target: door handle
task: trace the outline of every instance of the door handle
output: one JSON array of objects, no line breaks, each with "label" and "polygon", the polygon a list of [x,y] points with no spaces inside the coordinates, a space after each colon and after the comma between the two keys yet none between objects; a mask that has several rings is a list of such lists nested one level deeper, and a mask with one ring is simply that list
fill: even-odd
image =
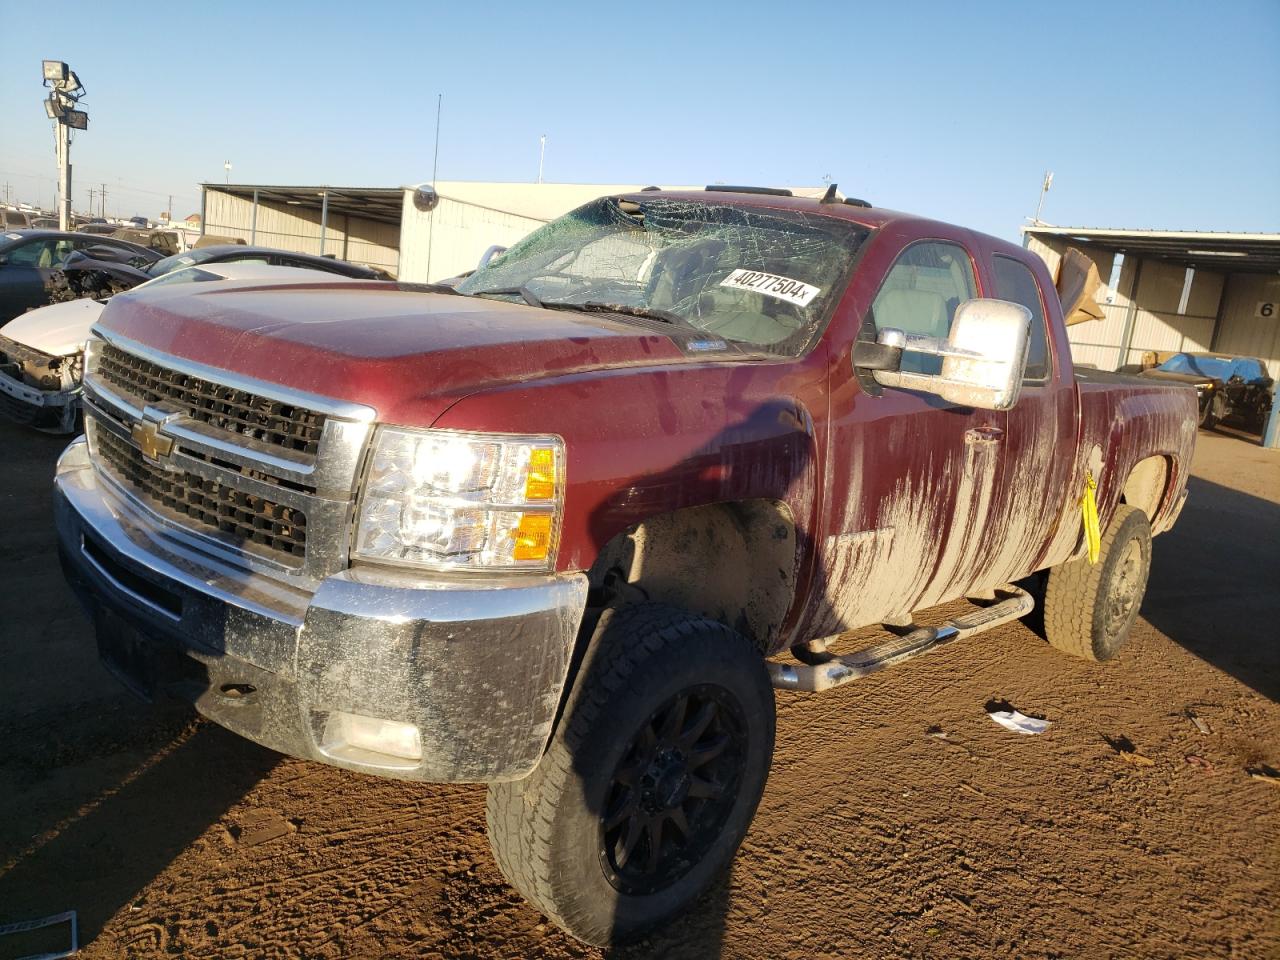
[{"label": "door handle", "polygon": [[1004,436],[1004,430],[996,426],[981,426],[967,430],[965,436],[965,444],[989,444],[996,443],[1002,440]]}]

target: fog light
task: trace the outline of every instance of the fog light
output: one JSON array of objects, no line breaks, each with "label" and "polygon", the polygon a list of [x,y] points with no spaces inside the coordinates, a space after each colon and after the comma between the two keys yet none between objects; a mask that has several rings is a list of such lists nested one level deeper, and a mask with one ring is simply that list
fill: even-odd
[{"label": "fog light", "polygon": [[415,761],[421,760],[422,748],[420,731],[414,724],[337,711],[329,714],[325,724],[321,747],[326,753],[340,755],[353,750],[368,751],[386,756]]}]

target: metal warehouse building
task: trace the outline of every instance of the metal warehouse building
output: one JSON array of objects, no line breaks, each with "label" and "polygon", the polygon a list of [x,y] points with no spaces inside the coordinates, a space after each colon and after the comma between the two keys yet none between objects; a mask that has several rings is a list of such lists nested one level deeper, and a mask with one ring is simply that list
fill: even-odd
[{"label": "metal warehouse building", "polygon": [[[475,268],[482,255],[492,246],[508,246],[544,224],[599,196],[639,191],[646,184],[576,184],[439,181],[434,184],[434,203],[424,210],[422,185],[391,188],[202,184],[202,214],[205,233],[311,254],[328,255],[381,268],[401,279],[416,282],[435,282]],[[792,187],[795,195],[820,197],[823,187]],[[677,190],[697,190],[702,187],[666,187]]]},{"label": "metal warehouse building", "polygon": [[[1212,352],[1261,358],[1273,378],[1280,377],[1280,234],[1136,230],[1038,225],[1022,227],[1028,249],[1040,254],[1053,273],[1067,247],[1079,249],[1094,261],[1103,280],[1111,278],[1101,320],[1076,324],[1068,328],[1074,361],[1110,370],[1141,364],[1147,358],[1177,352]],[[1274,408],[1267,443],[1280,446],[1280,431],[1275,429],[1277,412]]]}]

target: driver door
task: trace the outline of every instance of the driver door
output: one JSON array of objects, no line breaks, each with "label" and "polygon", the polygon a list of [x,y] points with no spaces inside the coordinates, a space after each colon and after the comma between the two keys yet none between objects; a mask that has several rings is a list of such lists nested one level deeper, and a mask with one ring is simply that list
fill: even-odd
[{"label": "driver door", "polygon": [[[862,318],[879,329],[894,327],[914,333],[946,337],[958,304],[981,294],[978,271],[964,231],[953,236],[911,237],[881,235],[859,270],[860,276],[882,263],[869,305],[854,309],[846,339],[833,338],[830,434],[826,482],[824,538],[819,551],[820,614],[810,624],[810,635],[828,635],[883,621],[906,622],[912,612],[965,594],[985,549],[1002,462],[1006,414],[960,406],[921,392],[861,383],[850,365],[850,350]],[[906,353],[902,368],[931,375],[941,371],[938,358]]]}]

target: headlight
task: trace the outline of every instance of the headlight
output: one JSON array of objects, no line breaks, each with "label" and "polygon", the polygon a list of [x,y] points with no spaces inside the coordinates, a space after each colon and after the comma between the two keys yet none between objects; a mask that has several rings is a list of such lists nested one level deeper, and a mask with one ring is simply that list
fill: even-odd
[{"label": "headlight", "polygon": [[564,479],[564,447],[561,438],[378,427],[359,509],[355,553],[360,558],[442,569],[550,569],[554,564],[562,514]]}]

